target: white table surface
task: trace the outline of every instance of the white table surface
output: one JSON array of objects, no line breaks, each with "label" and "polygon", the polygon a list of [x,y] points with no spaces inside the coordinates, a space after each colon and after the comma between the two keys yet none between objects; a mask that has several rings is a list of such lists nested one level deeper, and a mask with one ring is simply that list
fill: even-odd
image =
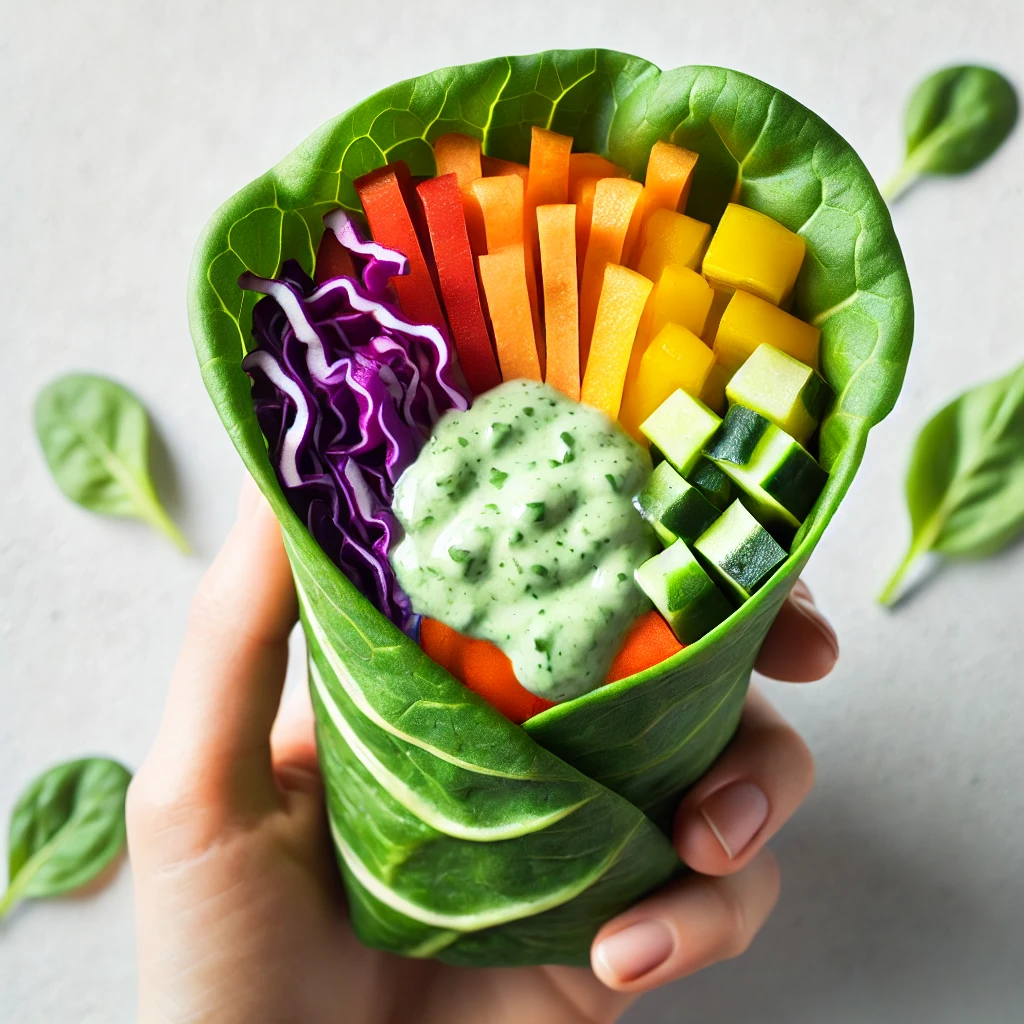
[{"label": "white table surface", "polygon": [[[1024,7],[1010,0],[884,0],[693,3],[593,0],[512,4],[420,3],[95,0],[3,0],[0,39],[3,325],[0,405],[6,438],[0,505],[0,816],[30,777],[49,763],[92,750],[139,764],[153,736],[191,591],[231,522],[242,468],[202,387],[187,331],[184,282],[194,240],[215,206],[336,113],[389,82],[447,64],[556,46],[604,45],[644,55],[662,66],[711,62],[742,69],[777,85],[819,111],[884,178],[899,160],[903,101],[920,75],[944,63],[973,59],[1000,65],[1024,85]],[[840,634],[843,660],[824,685],[769,688],[807,737],[818,759],[818,788],[774,845],[784,870],[784,893],[775,917],[746,956],[646,998],[627,1018],[632,1022],[702,1022],[1008,1024],[1024,1017],[1024,709],[1022,616],[1024,544],[1000,559],[950,569],[894,615],[872,602],[907,539],[901,480],[911,438],[923,419],[965,385],[1004,371],[1024,357],[1019,307],[1024,266],[1024,131],[970,179],[929,183],[910,193],[894,212],[917,298],[917,341],[904,393],[893,416],[873,435],[864,467],[806,574]],[[105,372],[129,384],[151,407],[174,471],[162,473],[164,493],[198,553],[186,559],[141,525],[97,519],[61,499],[46,471],[31,428],[31,401],[48,378],[73,368]],[[0,1021],[6,1022],[122,1022],[135,1015],[130,873],[123,868],[113,885],[92,896],[25,907],[0,928]]]}]

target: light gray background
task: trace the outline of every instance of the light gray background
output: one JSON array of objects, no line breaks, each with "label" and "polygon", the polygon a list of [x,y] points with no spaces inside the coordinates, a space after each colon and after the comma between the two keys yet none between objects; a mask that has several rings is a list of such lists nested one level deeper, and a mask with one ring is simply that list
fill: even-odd
[{"label": "light gray background", "polygon": [[[0,404],[5,439],[0,508],[0,815],[32,775],[53,761],[96,750],[139,764],[154,733],[190,594],[232,519],[241,466],[202,388],[186,326],[185,283],[193,242],[216,204],[289,151],[319,124],[385,84],[450,63],[559,46],[605,45],[641,54],[665,67],[694,62],[732,65],[779,86],[817,110],[851,142],[880,178],[893,171],[900,155],[902,102],[921,74],[949,61],[991,61],[1024,82],[1024,8],[1015,0],[672,3],[602,0],[502,4],[236,0],[215,3],[127,0],[3,0],[0,45],[3,341]],[[827,683],[800,688],[771,685],[771,693],[807,736],[819,762],[818,788],[775,845],[785,875],[781,906],[748,955],[647,998],[629,1016],[630,1022],[704,1022],[1006,1024],[1024,1017],[1024,744],[1022,605],[1024,546],[988,563],[952,568],[894,615],[872,602],[907,539],[901,477],[915,428],[960,388],[1005,370],[1024,357],[1021,326],[1024,130],[994,160],[968,179],[930,183],[909,194],[894,213],[918,300],[917,342],[904,393],[894,414],[873,436],[865,465],[806,575],[840,634],[844,658]],[[162,486],[198,553],[186,559],[144,526],[97,519],[62,500],[46,472],[31,429],[32,397],[51,376],[75,368],[105,372],[132,386],[151,407],[175,470]],[[27,907],[0,926],[0,1021],[119,1022],[133,1020],[134,970],[129,871],[123,869],[112,886],[93,896]]]}]

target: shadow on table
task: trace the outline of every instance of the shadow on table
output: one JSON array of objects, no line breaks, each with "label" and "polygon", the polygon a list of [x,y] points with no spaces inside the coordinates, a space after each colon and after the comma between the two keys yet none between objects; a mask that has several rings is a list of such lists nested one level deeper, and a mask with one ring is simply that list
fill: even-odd
[{"label": "shadow on table", "polygon": [[[906,858],[907,842],[901,855],[857,833],[855,809],[829,807],[821,800],[802,814],[771,844],[782,865],[783,895],[774,915],[748,953],[646,997],[623,1018],[623,1024],[880,1024],[960,1024],[969,1018],[992,1024],[1019,1022],[1024,995],[1024,931],[971,902],[969,880],[959,886],[954,862],[937,878]],[[934,836],[920,836],[920,843],[942,844],[942,823]]]}]

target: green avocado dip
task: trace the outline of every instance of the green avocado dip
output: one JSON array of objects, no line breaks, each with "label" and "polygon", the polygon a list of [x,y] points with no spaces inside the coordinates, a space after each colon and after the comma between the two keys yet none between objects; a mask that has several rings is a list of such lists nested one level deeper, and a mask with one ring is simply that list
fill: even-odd
[{"label": "green avocado dip", "polygon": [[601,685],[630,625],[650,604],[634,582],[633,570],[660,548],[652,531],[630,502],[652,472],[649,455],[601,412],[575,402],[545,384],[513,379],[478,397],[469,411],[446,413],[436,424],[432,437],[395,485],[393,508],[406,534],[389,555],[398,579],[418,613],[437,619],[464,634],[490,640],[509,656],[521,685],[552,702],[572,699]]}]

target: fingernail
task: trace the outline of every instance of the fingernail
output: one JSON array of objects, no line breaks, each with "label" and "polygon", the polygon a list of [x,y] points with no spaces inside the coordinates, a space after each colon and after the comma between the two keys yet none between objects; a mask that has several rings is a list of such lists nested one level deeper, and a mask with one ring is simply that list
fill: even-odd
[{"label": "fingernail", "polygon": [[814,626],[832,650],[835,657],[839,657],[839,647],[837,634],[828,620],[809,597],[809,592],[806,598],[801,594],[796,593],[795,589],[791,596],[791,600],[795,608],[804,616],[806,620]]},{"label": "fingernail", "polygon": [[769,804],[766,794],[757,786],[746,781],[727,786],[708,797],[698,809],[730,860],[741,854],[766,821],[769,811]]},{"label": "fingernail", "polygon": [[631,925],[601,941],[595,948],[594,957],[602,969],[602,973],[621,983],[633,981],[660,966],[670,955],[674,946],[674,936],[660,920],[648,920]]}]

